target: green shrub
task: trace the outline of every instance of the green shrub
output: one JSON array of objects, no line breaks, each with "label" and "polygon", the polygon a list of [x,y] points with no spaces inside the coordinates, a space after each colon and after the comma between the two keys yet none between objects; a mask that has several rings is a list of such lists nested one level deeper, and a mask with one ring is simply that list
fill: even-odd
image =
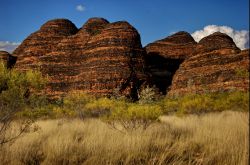
[{"label": "green shrub", "polygon": [[163,113],[167,114],[177,112],[180,107],[178,99],[174,98],[165,97],[162,101],[163,107]]},{"label": "green shrub", "polygon": [[41,89],[43,89],[46,84],[46,79],[42,77],[41,73],[38,71],[33,71],[21,72],[14,69],[10,70],[6,69],[2,63],[0,63],[0,110],[2,115],[5,115],[5,113],[12,113],[25,109],[29,106],[36,106],[39,104],[38,100],[41,101]]},{"label": "green shrub", "polygon": [[31,119],[44,118],[53,118],[53,113],[52,108],[51,108],[48,106],[45,106],[41,107],[36,107],[31,109],[29,108],[26,109],[17,113],[17,114],[19,117],[23,117]]},{"label": "green shrub", "polygon": [[232,92],[215,93],[199,94],[190,94],[182,96],[176,98],[172,98],[166,97],[163,101],[164,108],[163,112],[166,113],[175,112],[180,115],[184,114],[193,113],[199,113],[212,112],[229,110],[238,111],[248,111],[249,109],[249,93],[247,92],[236,91]]},{"label": "green shrub", "polygon": [[32,113],[27,111],[37,108],[41,108],[41,104],[44,99],[40,99],[41,94],[42,96],[41,89],[46,85],[46,79],[43,78],[40,72],[34,71],[21,72],[14,69],[10,70],[6,68],[2,62],[0,62],[0,146],[14,140],[24,133],[28,130],[33,121],[34,120],[28,119],[22,119],[22,122],[20,122],[19,127],[20,127],[17,134],[13,135],[8,134],[7,132],[12,129],[12,124],[15,119],[19,113],[23,112]]},{"label": "green shrub", "polygon": [[118,127],[121,126],[123,129],[128,130],[132,130],[140,128],[146,129],[149,125],[158,120],[159,116],[162,115],[162,107],[158,105],[146,104],[143,105],[134,103],[126,103],[128,104],[123,104],[119,106],[114,107],[111,112],[105,119],[106,122],[114,127],[114,128],[119,129]]},{"label": "green shrub", "polygon": [[63,100],[63,106],[62,110],[58,109],[55,112],[61,113],[68,114],[71,116],[73,116],[73,114],[75,114],[82,119],[90,115],[88,113],[86,110],[86,105],[94,101],[95,99],[94,97],[85,93],[78,91],[71,91]]},{"label": "green shrub", "polygon": [[211,111],[213,106],[213,101],[210,97],[210,96],[205,94],[203,95],[187,95],[181,98],[181,102],[179,108],[178,113],[194,113],[192,112],[198,113],[202,113]]},{"label": "green shrub", "polygon": [[249,94],[248,92],[244,92],[237,91],[235,92],[215,94],[212,96],[213,100],[213,109],[216,111],[232,110],[235,111],[248,111],[249,109]]},{"label": "green shrub", "polygon": [[102,116],[106,116],[112,114],[113,111],[118,108],[123,108],[127,107],[128,102],[124,99],[120,99],[118,100],[114,99],[110,99],[105,97],[104,98],[100,98],[94,101],[87,104],[86,107],[86,111],[93,116],[97,117]]}]

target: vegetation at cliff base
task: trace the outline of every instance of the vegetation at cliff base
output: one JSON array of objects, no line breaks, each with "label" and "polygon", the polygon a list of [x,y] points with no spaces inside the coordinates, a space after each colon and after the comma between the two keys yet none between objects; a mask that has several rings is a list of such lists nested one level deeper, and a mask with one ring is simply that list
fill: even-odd
[{"label": "vegetation at cliff base", "polygon": [[21,72],[14,69],[8,71],[1,63],[0,68],[0,162],[4,164],[130,164],[134,165],[143,164],[202,164],[206,165],[215,164],[221,165],[228,164],[234,164],[245,165],[249,163],[249,93],[238,91],[198,94],[190,94],[176,97],[162,96],[153,88],[147,87],[139,92],[139,100],[135,102],[123,97],[96,97],[77,91],[70,91],[67,96],[55,101],[49,100],[42,92],[47,82],[39,71],[33,71]]}]

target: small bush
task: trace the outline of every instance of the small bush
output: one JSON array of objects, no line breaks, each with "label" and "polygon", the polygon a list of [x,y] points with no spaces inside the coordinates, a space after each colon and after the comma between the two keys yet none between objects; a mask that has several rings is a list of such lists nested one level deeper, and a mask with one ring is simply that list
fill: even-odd
[{"label": "small bush", "polygon": [[249,109],[249,93],[247,92],[243,92],[237,91],[235,92],[227,93],[223,93],[217,94],[212,96],[213,100],[213,109],[216,111],[232,110],[241,111],[248,111]]},{"label": "small bush", "polygon": [[104,116],[106,117],[112,115],[113,112],[120,109],[121,111],[121,109],[125,111],[127,110],[128,106],[131,103],[124,99],[118,99],[120,100],[115,99],[111,99],[104,97],[94,100],[94,101],[87,104],[86,105],[86,111],[87,111],[91,114],[95,116]]},{"label": "small bush", "polygon": [[180,105],[178,99],[174,98],[171,98],[167,97],[162,100],[163,105],[164,109],[163,107],[163,112],[166,114],[177,112],[180,107]]},{"label": "small bush", "polygon": [[192,112],[198,113],[202,113],[211,111],[212,109],[213,100],[207,95],[203,94],[205,95],[187,95],[182,98],[181,99],[181,103],[178,112],[182,114],[183,113],[194,113]]},{"label": "small bush", "polygon": [[115,102],[114,100],[103,97],[102,97],[98,99],[93,96],[89,95],[85,93],[74,91],[75,92],[71,92],[68,96],[63,99],[63,107],[64,111],[71,111],[76,113],[76,115],[82,119],[92,117],[98,117],[103,115],[110,111],[114,106]]},{"label": "small bush", "polygon": [[146,88],[142,89],[139,93],[139,103],[142,104],[152,103],[159,100],[159,98],[160,100],[162,96],[159,91],[156,87],[151,87],[147,86]]},{"label": "small bush", "polygon": [[94,97],[85,93],[77,91],[71,91],[63,100],[63,107],[60,111],[60,109],[57,109],[57,112],[62,112],[66,114],[70,114],[71,117],[73,114],[77,114],[77,116],[78,116],[82,119],[86,117],[87,117],[88,113],[86,111],[86,107],[85,109],[86,104],[87,104],[94,101],[95,99]]},{"label": "small bush", "polygon": [[28,108],[22,111],[17,113],[19,117],[22,117],[32,119],[34,120],[39,119],[51,119],[55,118],[68,117],[73,116],[75,115],[74,111],[66,110],[63,108],[53,104],[48,104],[40,107]]},{"label": "small bush", "polygon": [[129,103],[131,104],[123,104],[122,106],[118,106],[114,108],[111,112],[106,118],[106,122],[113,126],[114,128],[118,129],[119,126],[122,126],[123,129],[128,130],[132,130],[140,128],[146,129],[149,125],[158,120],[159,116],[162,115],[162,107],[158,105],[144,104],[144,105],[133,103]]}]

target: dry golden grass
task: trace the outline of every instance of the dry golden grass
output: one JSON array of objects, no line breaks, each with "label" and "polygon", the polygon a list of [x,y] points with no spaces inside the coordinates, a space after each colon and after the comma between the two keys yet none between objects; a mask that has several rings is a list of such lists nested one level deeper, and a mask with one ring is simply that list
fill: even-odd
[{"label": "dry golden grass", "polygon": [[212,113],[201,116],[189,115],[184,117],[168,116],[161,117],[161,122],[150,126],[146,131],[138,130],[124,134],[116,130],[113,130],[96,118],[83,121],[75,119],[67,120],[68,119],[54,120],[43,120],[36,123],[40,128],[38,131],[26,134],[11,144],[9,143],[1,147],[0,152],[0,164],[11,164],[15,165],[22,164],[88,164],[92,165],[107,164],[133,164],[137,165],[142,164],[165,164],[186,165],[190,164],[215,165],[247,165],[249,161],[248,157],[249,155],[249,128],[248,130],[249,120],[248,113],[244,112],[223,112],[219,113]]}]

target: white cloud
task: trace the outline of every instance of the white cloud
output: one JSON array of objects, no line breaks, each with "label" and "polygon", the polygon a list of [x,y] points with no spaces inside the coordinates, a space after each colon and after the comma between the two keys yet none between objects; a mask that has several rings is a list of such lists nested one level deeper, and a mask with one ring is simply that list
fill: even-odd
[{"label": "white cloud", "polygon": [[168,34],[172,35],[178,32],[175,31],[172,31]]},{"label": "white cloud", "polygon": [[0,41],[0,50],[2,51],[6,51],[10,53],[12,53],[20,44],[20,43],[5,41]]},{"label": "white cloud", "polygon": [[213,33],[218,31],[226,34],[230,36],[234,41],[238,48],[243,49],[249,48],[249,31],[247,30],[234,30],[233,28],[226,26],[209,25],[207,26],[206,26],[201,30],[196,31],[190,35],[194,36],[193,37],[197,42],[203,38]]},{"label": "white cloud", "polygon": [[83,10],[84,12],[86,8],[84,7],[86,6],[81,5],[77,5],[76,8],[76,10],[82,12]]}]

